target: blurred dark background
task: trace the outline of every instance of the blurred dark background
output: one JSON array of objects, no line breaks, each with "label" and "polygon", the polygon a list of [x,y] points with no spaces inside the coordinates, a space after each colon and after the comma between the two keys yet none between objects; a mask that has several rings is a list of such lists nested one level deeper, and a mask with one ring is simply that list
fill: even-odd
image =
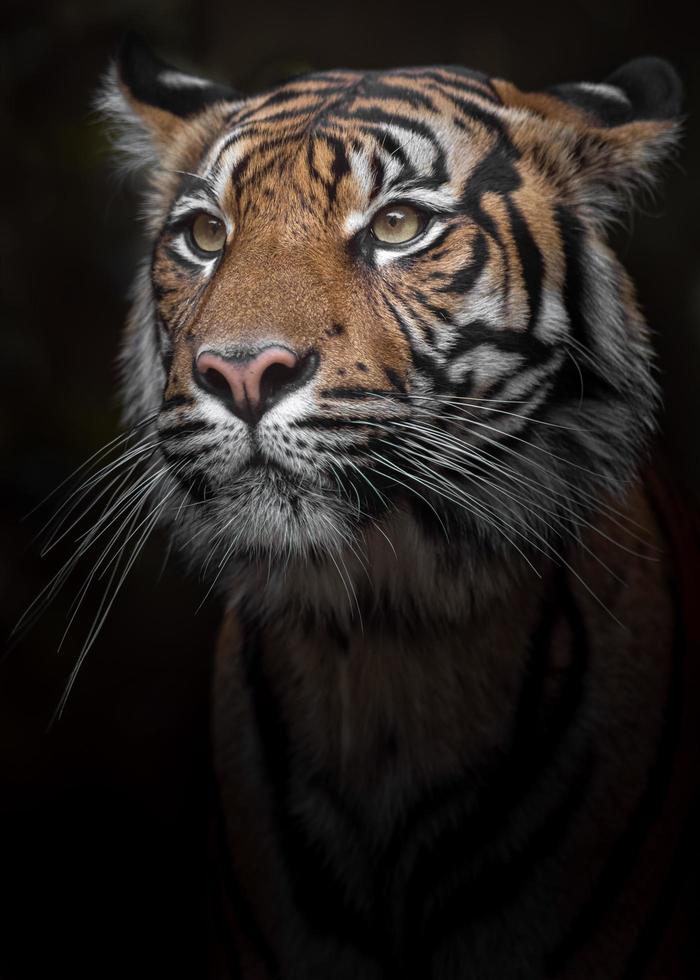
[{"label": "blurred dark background", "polygon": [[[5,2],[2,7],[0,128],[3,206],[0,212],[1,354],[0,609],[4,634],[69,553],[67,546],[42,561],[32,540],[43,514],[21,519],[81,461],[118,431],[114,363],[129,285],[141,247],[137,194],[111,177],[106,133],[89,108],[95,88],[121,33],[130,28],[145,34],[168,61],[253,91],[307,69],[458,62],[533,88],[567,80],[600,80],[630,57],[653,52],[672,60],[686,84],[687,130],[683,150],[656,201],[639,212],[617,241],[656,336],[666,395],[664,429],[671,454],[690,487],[700,486],[698,447],[700,344],[700,46],[687,4],[568,0],[534,5],[505,0],[496,4],[422,5],[378,0],[370,4],[227,2],[223,0],[56,0],[46,3]],[[42,977],[200,977],[206,972],[204,905],[206,858],[208,664],[219,613],[213,601],[196,611],[206,589],[173,561],[161,569],[165,543],[155,539],[144,554],[85,664],[60,723],[48,725],[96,608],[89,601],[68,644],[57,654],[68,605],[82,579],[76,578],[21,645],[0,664],[0,926],[0,980]]]}]

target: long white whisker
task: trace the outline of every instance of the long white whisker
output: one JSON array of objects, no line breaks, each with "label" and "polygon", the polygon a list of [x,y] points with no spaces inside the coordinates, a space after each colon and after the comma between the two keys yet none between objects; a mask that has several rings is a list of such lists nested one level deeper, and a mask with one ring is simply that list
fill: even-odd
[{"label": "long white whisker", "polygon": [[[586,545],[567,523],[561,521],[557,516],[544,506],[534,501],[529,501],[531,511],[538,510],[555,519],[556,527],[540,516],[538,520],[556,534],[558,530],[574,537],[578,545],[584,550],[608,572],[616,580],[622,582],[621,577],[616,573],[590,548]],[[499,481],[489,480],[483,476],[464,469],[445,460],[446,464],[462,475],[476,481],[486,488],[485,492],[493,499],[497,499],[500,506],[506,506],[509,513],[517,515],[503,500],[503,496],[510,500],[514,500],[507,486]],[[542,535],[528,523],[527,528],[528,533],[536,535],[541,541],[546,542],[546,537]],[[500,497],[495,497],[494,490],[501,493]],[[557,558],[561,556],[557,552]],[[420,449],[424,448],[418,444]],[[520,507],[524,506],[520,502]]]},{"label": "long white whisker", "polygon": [[[605,513],[609,520],[631,537],[645,544],[649,543],[615,518],[619,518],[641,530],[645,530],[639,524],[605,501],[598,495],[593,494],[557,473],[557,480],[567,488],[567,493],[548,487],[550,493],[570,500],[572,495],[586,501],[590,507]],[[502,441],[478,432],[476,438],[491,445],[513,457],[524,460],[529,465],[541,470],[546,473],[551,472],[543,463],[515,449]],[[586,468],[577,465],[528,441],[510,434],[508,439],[515,439],[531,448],[539,449],[552,458],[567,465],[571,465],[597,478],[596,474]],[[447,437],[445,431],[428,425],[429,430]],[[491,429],[495,432],[500,433],[498,429],[481,424],[485,428]],[[478,447],[470,446],[476,452]]]},{"label": "long white whisker", "polygon": [[[606,534],[601,528],[587,520],[582,513],[571,506],[571,496],[546,485],[537,482],[501,464],[492,455],[482,448],[458,441],[444,431],[418,426],[412,427],[406,425],[428,446],[438,445],[446,452],[455,456],[474,460],[486,466],[490,471],[499,473],[507,479],[538,492],[545,491],[550,499],[554,497],[558,498],[558,507],[569,514],[572,521],[579,526],[585,526],[623,550],[636,557],[649,558],[650,556],[639,553]],[[469,478],[476,478],[477,474],[472,470],[463,470],[463,474]],[[632,537],[637,537],[634,533],[624,528],[620,528]],[[546,509],[551,516],[555,516],[555,512]],[[543,508],[542,504],[531,501],[535,505]],[[516,453],[519,458],[525,458],[522,454]],[[609,519],[620,526],[613,518]]]},{"label": "long white whisker", "polygon": [[[99,618],[94,621],[89,638],[85,643],[78,659],[72,670],[67,684],[53,717],[52,722],[59,719],[62,715],[80,669],[85,659],[98,636],[105,621],[119,594],[128,574],[157,523],[161,511],[157,508],[142,534],[125,566],[117,584],[113,590],[110,600],[103,609],[102,602],[97,614]],[[104,594],[106,596],[111,588],[113,578],[111,576]],[[118,565],[114,565],[114,578],[118,569]],[[162,500],[160,507],[164,506],[166,501]]]},{"label": "long white whisker", "polygon": [[[158,444],[152,444],[132,453],[116,462],[110,470],[110,475],[128,463],[133,462],[126,475],[118,472],[100,492],[91,499],[87,507],[62,531],[66,523],[70,518],[76,508],[88,493],[93,489],[95,484],[91,482],[80,494],[80,496],[52,530],[41,552],[43,558],[73,530],[114,486],[121,481],[122,486],[130,476],[142,463],[141,457],[152,450]],[[136,462],[131,461],[136,457]],[[53,521],[58,516],[54,515]]]},{"label": "long white whisker", "polygon": [[95,464],[105,455],[132,436],[134,432],[148,424],[156,418],[159,413],[155,412],[137,422],[127,431],[118,435],[94,452],[82,463],[58,484],[38,503],[25,515],[25,520],[43,506],[60,491],[63,487],[74,479],[91,464]]}]

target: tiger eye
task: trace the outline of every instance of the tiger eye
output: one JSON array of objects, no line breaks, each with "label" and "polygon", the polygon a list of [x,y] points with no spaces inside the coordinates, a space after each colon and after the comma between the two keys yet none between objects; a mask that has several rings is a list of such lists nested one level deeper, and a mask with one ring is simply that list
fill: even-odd
[{"label": "tiger eye", "polygon": [[191,234],[195,245],[204,252],[219,252],[223,247],[226,240],[226,229],[224,224],[221,220],[203,212],[195,217],[191,225]]},{"label": "tiger eye", "polygon": [[388,206],[380,210],[375,216],[371,224],[371,232],[378,241],[390,244],[397,244],[406,242],[417,236],[424,226],[424,216],[413,206],[406,204]]}]

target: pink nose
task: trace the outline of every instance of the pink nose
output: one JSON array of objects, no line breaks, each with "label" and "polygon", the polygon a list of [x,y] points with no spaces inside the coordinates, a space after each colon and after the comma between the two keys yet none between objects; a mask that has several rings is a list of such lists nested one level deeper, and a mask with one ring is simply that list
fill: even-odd
[{"label": "pink nose", "polygon": [[270,346],[243,358],[226,357],[214,352],[204,352],[197,358],[195,366],[195,378],[198,384],[225,404],[236,415],[249,424],[256,424],[263,414],[289,392],[306,381],[315,368],[315,363],[310,364],[311,355],[301,359],[289,349],[278,346]]}]

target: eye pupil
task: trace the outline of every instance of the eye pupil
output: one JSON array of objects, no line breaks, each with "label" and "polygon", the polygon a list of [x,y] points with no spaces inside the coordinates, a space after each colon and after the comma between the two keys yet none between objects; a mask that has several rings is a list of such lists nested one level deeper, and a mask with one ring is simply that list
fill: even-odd
[{"label": "eye pupil", "polygon": [[426,223],[426,216],[416,208],[407,204],[389,206],[379,211],[375,216],[370,227],[373,237],[379,241],[389,244],[399,244],[410,241],[422,231]]},{"label": "eye pupil", "polygon": [[223,222],[219,219],[205,213],[200,213],[193,220],[191,226],[191,237],[196,247],[202,251],[211,253],[220,251],[224,246],[226,238],[226,230]]}]

